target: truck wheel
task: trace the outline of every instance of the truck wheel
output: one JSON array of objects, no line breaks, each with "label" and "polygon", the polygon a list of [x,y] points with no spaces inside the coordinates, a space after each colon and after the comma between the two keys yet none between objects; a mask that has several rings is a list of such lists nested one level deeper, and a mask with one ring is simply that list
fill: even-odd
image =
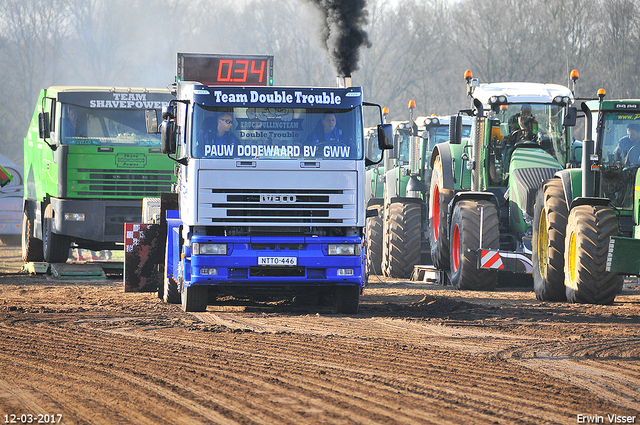
[{"label": "truck wheel", "polygon": [[164,277],[164,287],[163,294],[162,298],[165,303],[172,304],[177,304],[181,303],[181,295],[178,289],[177,282],[171,277]]},{"label": "truck wheel", "polygon": [[617,294],[621,292],[623,285],[623,276],[615,273],[606,271],[606,264],[610,237],[618,234],[618,222],[614,211],[610,208],[602,206],[581,205],[573,208],[569,214],[565,247],[565,274],[566,296],[569,302],[596,304],[611,304]]},{"label": "truck wheel", "polygon": [[336,285],[334,304],[336,313],[341,314],[355,314],[358,310],[360,291],[360,287],[356,285]]},{"label": "truck wheel", "polygon": [[562,301],[566,300],[564,281],[564,258],[565,240],[568,212],[561,180],[556,178],[546,182],[536,195],[532,241],[533,249],[532,255],[533,271],[533,286],[537,300]]},{"label": "truck wheel", "polygon": [[186,288],[183,283],[181,293],[182,309],[186,312],[202,312],[206,311],[208,299],[208,286],[194,285]]},{"label": "truck wheel", "polygon": [[451,250],[451,283],[456,289],[473,290],[494,290],[497,284],[498,272],[494,270],[478,269],[477,264],[477,251],[480,247],[480,221],[482,217],[482,248],[498,249],[500,240],[499,223],[496,207],[488,201],[462,200],[456,204],[452,217]]},{"label": "truck wheel", "polygon": [[385,276],[397,278],[407,278],[411,276],[415,265],[419,264],[421,256],[421,206],[416,203],[406,203],[398,202],[389,205],[385,217],[385,222],[383,249],[383,271]]},{"label": "truck wheel", "polygon": [[49,263],[65,263],[69,256],[69,252],[70,242],[66,237],[59,235],[53,232],[53,213],[51,204],[48,204],[45,209],[45,213],[43,223],[43,242],[42,240],[44,260]]},{"label": "truck wheel", "polygon": [[28,217],[27,211],[23,211],[22,222],[22,260],[25,262],[39,262],[44,261],[42,241],[32,236],[33,232],[34,220]]},{"label": "truck wheel", "polygon": [[375,206],[379,214],[375,217],[371,217],[367,218],[366,226],[367,242],[367,274],[381,275],[382,271],[381,267],[382,263],[383,239],[383,227],[382,208],[379,206]]},{"label": "truck wheel", "polygon": [[445,270],[449,269],[450,263],[450,247],[447,232],[447,223],[448,205],[453,197],[453,190],[443,188],[443,166],[439,155],[435,160],[431,179],[429,201],[429,229],[431,257],[434,267],[441,270]]}]

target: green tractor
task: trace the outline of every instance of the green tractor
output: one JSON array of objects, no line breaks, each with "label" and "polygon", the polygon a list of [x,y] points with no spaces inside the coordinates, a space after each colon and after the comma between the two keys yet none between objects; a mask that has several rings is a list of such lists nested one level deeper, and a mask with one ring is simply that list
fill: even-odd
[{"label": "green tractor", "polygon": [[[575,97],[570,89],[561,85],[515,82],[480,84],[468,70],[465,74],[468,95],[472,101],[472,107],[451,118],[451,138],[449,142],[436,145],[431,158],[432,170],[429,203],[429,232],[433,264],[455,288],[473,290],[493,290],[497,285],[499,272],[510,272],[504,276],[510,280],[532,274],[532,227],[536,194],[541,183],[553,176],[570,162],[571,128],[575,123],[575,108],[571,107]],[[471,115],[473,119],[470,137],[466,143],[462,143],[461,114]]]},{"label": "green tractor", "polygon": [[611,304],[622,289],[625,274],[640,275],[638,256],[634,254],[634,247],[640,247],[640,139],[640,100],[604,100],[605,92],[601,89],[598,93],[599,99],[581,103],[581,108],[585,116],[585,140],[582,144],[582,167],[561,171],[545,183],[537,201],[534,229],[534,290],[538,299],[599,304]]},{"label": "green tractor", "polygon": [[[411,276],[415,265],[429,261],[430,250],[427,219],[428,190],[431,177],[431,171],[428,160],[435,145],[449,139],[449,116],[414,117],[415,101],[409,103],[409,121],[392,121],[394,136],[394,150],[385,158],[384,167],[377,168],[375,181],[372,177],[371,192],[377,194],[368,199],[368,208],[377,210],[377,215],[368,219],[367,234],[369,238],[367,260],[371,273],[381,273],[385,276],[399,278],[407,278]],[[466,135],[470,132],[471,120],[467,118],[462,128]]]}]

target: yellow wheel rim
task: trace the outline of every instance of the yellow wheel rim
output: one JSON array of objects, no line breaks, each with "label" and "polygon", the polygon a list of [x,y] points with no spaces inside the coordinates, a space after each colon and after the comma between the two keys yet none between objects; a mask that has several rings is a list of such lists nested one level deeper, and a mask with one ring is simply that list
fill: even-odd
[{"label": "yellow wheel rim", "polygon": [[575,287],[576,276],[577,272],[577,262],[576,243],[575,232],[571,232],[569,236],[568,256],[567,261],[567,265],[569,277],[569,282],[567,282],[571,287]]},{"label": "yellow wheel rim", "polygon": [[547,222],[545,209],[542,209],[538,227],[537,254],[538,252],[538,264],[540,276],[546,276],[546,272],[548,260],[547,253],[548,255],[548,249],[547,251],[548,243]]}]

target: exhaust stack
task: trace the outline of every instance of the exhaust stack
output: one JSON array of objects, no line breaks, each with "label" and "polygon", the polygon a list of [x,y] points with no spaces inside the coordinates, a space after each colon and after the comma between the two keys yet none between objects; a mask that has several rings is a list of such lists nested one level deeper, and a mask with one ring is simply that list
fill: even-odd
[{"label": "exhaust stack", "polygon": [[347,88],[351,87],[351,76],[338,76],[337,79],[337,87],[340,88]]}]

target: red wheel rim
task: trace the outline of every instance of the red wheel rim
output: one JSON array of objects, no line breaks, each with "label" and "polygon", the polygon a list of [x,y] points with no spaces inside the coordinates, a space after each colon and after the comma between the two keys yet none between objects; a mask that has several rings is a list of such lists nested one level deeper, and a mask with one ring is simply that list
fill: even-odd
[{"label": "red wheel rim", "polygon": [[432,207],[433,237],[434,241],[438,241],[439,231],[440,205],[439,186],[435,185],[434,190],[432,201]]},{"label": "red wheel rim", "polygon": [[457,272],[460,266],[460,233],[458,225],[454,226],[451,244],[452,252],[452,268],[454,272]]}]

